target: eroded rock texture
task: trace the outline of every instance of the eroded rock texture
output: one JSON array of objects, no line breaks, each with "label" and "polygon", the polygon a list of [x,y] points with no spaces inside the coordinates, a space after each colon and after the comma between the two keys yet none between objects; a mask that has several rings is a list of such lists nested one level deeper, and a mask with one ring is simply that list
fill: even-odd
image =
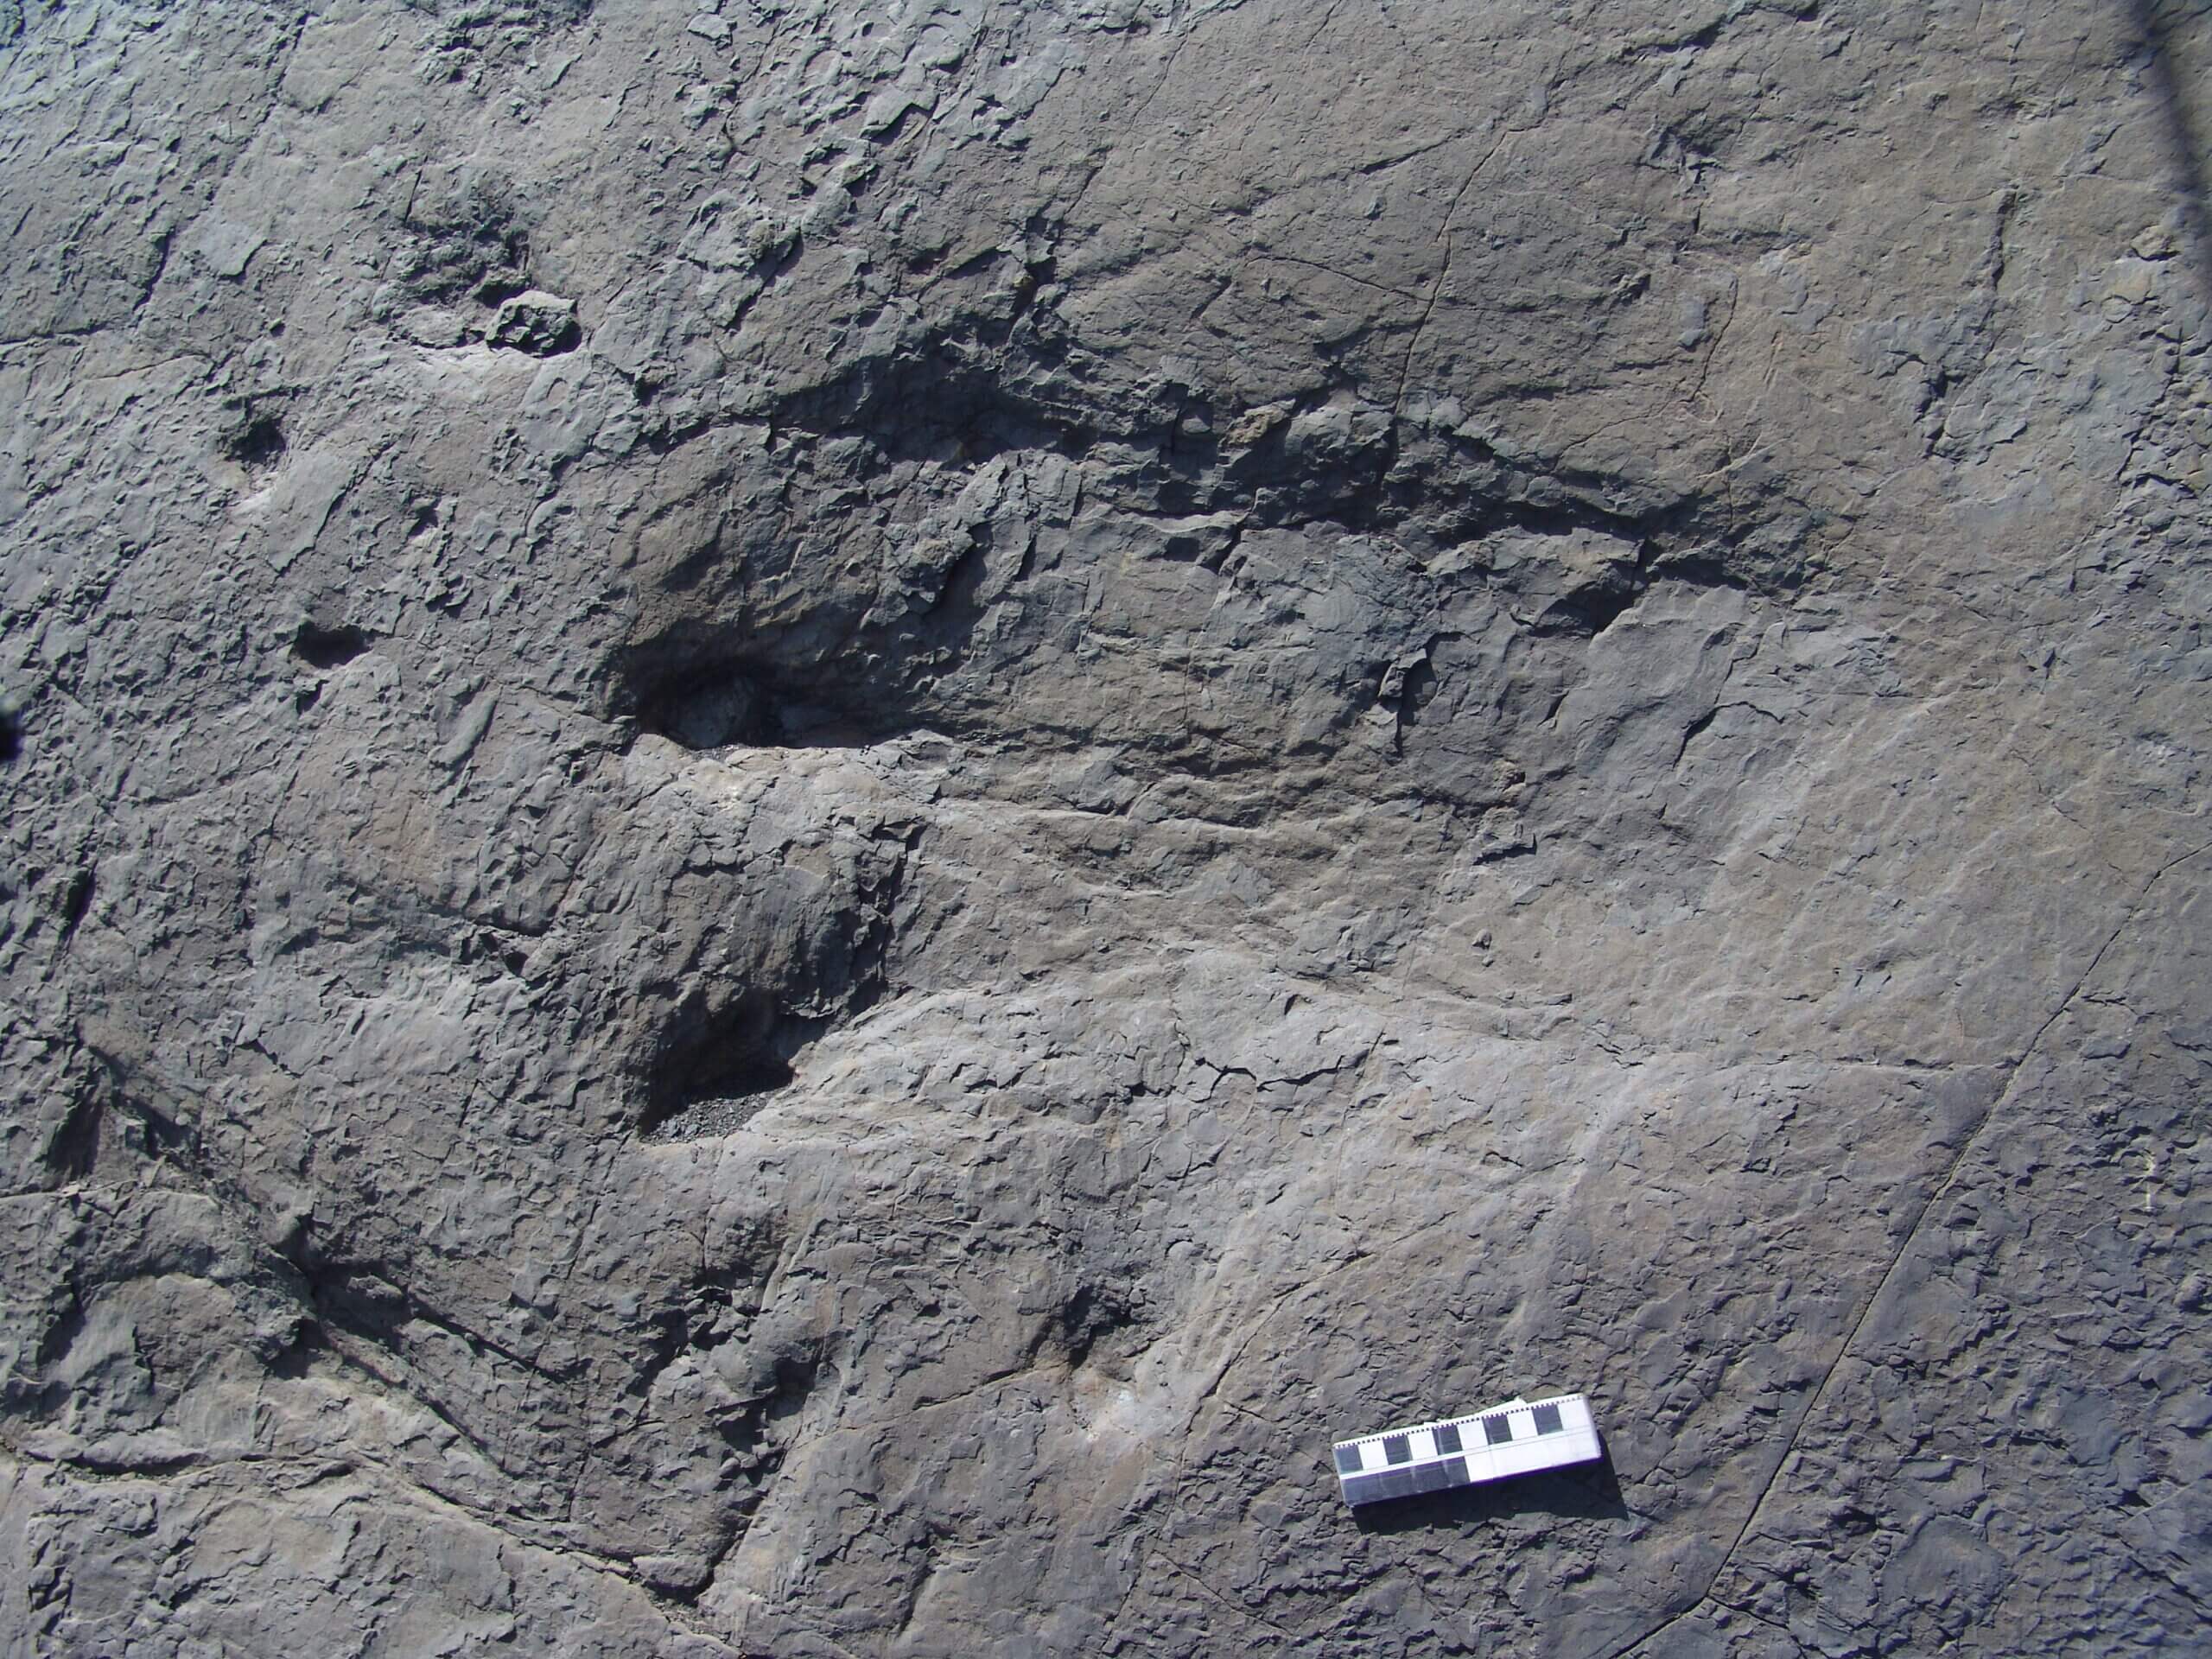
[{"label": "eroded rock texture", "polygon": [[[0,1646],[52,1654],[1159,1655],[2115,1653],[2202,1641],[2212,1584],[2208,1290],[2212,843],[2206,800],[2211,20],[2192,4],[1127,0],[251,4],[0,0],[0,780],[5,780]],[[1553,1385],[1588,1388],[1611,1437],[1606,1469],[1356,1521],[1325,1465],[1330,1438]]]}]

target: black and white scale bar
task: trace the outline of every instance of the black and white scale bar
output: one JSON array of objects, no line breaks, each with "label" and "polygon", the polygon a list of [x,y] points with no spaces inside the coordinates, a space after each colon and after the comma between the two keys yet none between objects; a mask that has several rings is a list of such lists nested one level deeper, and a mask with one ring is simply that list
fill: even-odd
[{"label": "black and white scale bar", "polygon": [[1334,1462],[1344,1497],[1353,1505],[1489,1482],[1597,1459],[1603,1455],[1599,1434],[1586,1395],[1573,1394],[1532,1403],[1517,1398],[1471,1415],[1394,1429],[1334,1444]]}]

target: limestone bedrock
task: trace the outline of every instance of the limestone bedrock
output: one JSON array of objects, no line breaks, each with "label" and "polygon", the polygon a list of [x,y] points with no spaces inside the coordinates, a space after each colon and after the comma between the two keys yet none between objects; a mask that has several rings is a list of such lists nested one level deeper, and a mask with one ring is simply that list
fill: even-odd
[{"label": "limestone bedrock", "polygon": [[[0,0],[0,1648],[10,1652],[894,1656],[2121,1654],[2202,1640],[2209,1577],[2212,825],[2207,805],[2212,20],[2178,3],[1311,0],[492,0],[484,5]],[[1336,1495],[1330,1440],[1554,1387],[1590,1392],[1606,1464],[1357,1517]]]}]

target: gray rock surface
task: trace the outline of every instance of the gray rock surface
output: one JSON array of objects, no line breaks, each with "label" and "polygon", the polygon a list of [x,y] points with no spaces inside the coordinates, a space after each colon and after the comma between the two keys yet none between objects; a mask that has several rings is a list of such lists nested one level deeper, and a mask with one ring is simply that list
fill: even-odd
[{"label": "gray rock surface", "polygon": [[[1122,0],[280,3],[0,0],[0,1648],[54,1654],[986,1655],[2120,1653],[2201,1643],[2212,1585],[2209,778],[2212,18],[2190,4]],[[1335,1497],[1329,1439],[1552,1385],[1588,1389],[1610,1439],[1605,1466],[1356,1519]]]}]

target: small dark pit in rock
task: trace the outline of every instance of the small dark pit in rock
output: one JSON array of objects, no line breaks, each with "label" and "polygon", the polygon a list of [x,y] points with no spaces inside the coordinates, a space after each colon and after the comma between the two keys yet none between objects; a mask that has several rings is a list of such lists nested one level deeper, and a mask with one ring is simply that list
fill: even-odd
[{"label": "small dark pit in rock", "polygon": [[734,747],[865,747],[912,731],[917,723],[912,691],[816,667],[800,671],[750,658],[728,655],[680,639],[661,639],[632,648],[627,654],[613,706],[636,718],[643,727],[696,752]]},{"label": "small dark pit in rock", "polygon": [[264,467],[274,464],[285,454],[288,446],[279,421],[272,415],[264,412],[251,415],[225,440],[223,450],[232,459],[249,467]]},{"label": "small dark pit in rock", "polygon": [[646,725],[689,749],[696,751],[740,745],[768,744],[774,734],[774,711],[751,681],[740,671],[702,674],[659,687],[643,711]]},{"label": "small dark pit in rock", "polygon": [[1095,1347],[1103,1338],[1135,1323],[1135,1316],[1118,1294],[1086,1287],[1077,1291],[1064,1306],[1059,1315],[1060,1336],[1071,1369],[1082,1366],[1090,1357]]},{"label": "small dark pit in rock", "polygon": [[326,671],[336,668],[367,651],[372,639],[362,629],[348,625],[325,626],[310,622],[302,622],[291,645],[294,655],[311,667]]},{"label": "small dark pit in rock", "polygon": [[573,349],[581,338],[573,301],[538,290],[527,290],[502,301],[488,336],[490,345],[539,357],[557,354]]},{"label": "small dark pit in rock", "polygon": [[671,1141],[734,1133],[763,1108],[766,1096],[789,1085],[795,1078],[790,1060],[817,1036],[823,1022],[783,1014],[765,995],[748,994],[726,1007],[711,1010],[699,1001],[687,1002],[663,1033],[648,1071],[645,1103],[638,1123],[639,1135],[648,1140]]},{"label": "small dark pit in rock", "polygon": [[74,874],[63,897],[61,910],[61,927],[64,938],[73,934],[87,913],[96,890],[95,871],[90,865]]}]

